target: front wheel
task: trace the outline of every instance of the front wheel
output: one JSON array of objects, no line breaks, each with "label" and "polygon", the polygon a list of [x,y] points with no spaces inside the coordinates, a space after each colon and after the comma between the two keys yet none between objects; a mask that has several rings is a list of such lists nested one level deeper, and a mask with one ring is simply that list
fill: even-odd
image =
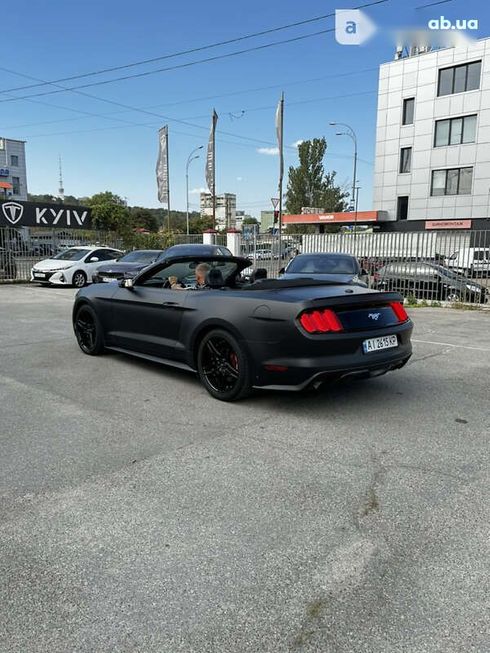
[{"label": "front wheel", "polygon": [[77,271],[73,274],[72,281],[72,285],[77,288],[81,288],[84,287],[87,281],[87,277],[83,271]]},{"label": "front wheel", "polygon": [[104,343],[102,327],[99,319],[96,313],[92,307],[88,305],[82,305],[76,313],[74,321],[74,329],[78,344],[84,353],[91,355],[97,355],[102,353],[104,349]]},{"label": "front wheel", "polygon": [[246,397],[252,391],[252,373],[249,358],[242,345],[229,332],[219,329],[215,329],[206,334],[199,346],[197,357],[197,367],[200,380],[208,392],[214,397],[222,401],[235,401]]}]

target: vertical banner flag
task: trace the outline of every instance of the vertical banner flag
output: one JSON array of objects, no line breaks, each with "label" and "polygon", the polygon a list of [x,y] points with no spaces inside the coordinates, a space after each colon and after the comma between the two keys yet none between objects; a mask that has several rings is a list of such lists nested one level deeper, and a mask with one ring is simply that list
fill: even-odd
[{"label": "vertical banner flag", "polygon": [[159,151],[156,172],[158,192],[158,201],[164,204],[168,203],[169,195],[169,179],[168,156],[168,126],[166,125],[159,130]]},{"label": "vertical banner flag", "polygon": [[214,195],[215,187],[215,133],[218,116],[214,108],[213,111],[211,129],[208,143],[205,176],[207,185],[210,192]]}]

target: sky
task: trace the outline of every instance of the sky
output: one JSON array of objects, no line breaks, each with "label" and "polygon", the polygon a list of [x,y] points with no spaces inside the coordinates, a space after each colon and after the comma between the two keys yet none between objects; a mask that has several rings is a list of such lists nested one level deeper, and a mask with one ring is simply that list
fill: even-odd
[{"label": "sky", "polygon": [[[334,16],[269,34],[174,57],[169,55],[332,13],[376,1],[309,0],[305,2],[250,0],[243,4],[221,0],[185,0],[181,2],[110,0],[28,0],[10,4],[8,22],[3,25],[0,67],[0,136],[25,140],[29,193],[58,193],[58,156],[62,157],[65,194],[84,196],[107,190],[126,198],[130,205],[158,207],[155,171],[158,145],[157,128],[168,123],[171,207],[186,209],[185,172],[187,158],[192,150],[207,143],[213,107],[219,115],[216,139],[216,193],[231,192],[237,194],[237,208],[256,216],[272,208],[270,198],[277,196],[278,170],[274,114],[282,90],[285,94],[284,133],[286,167],[297,164],[297,141],[325,136],[328,145],[324,169],[337,172],[337,181],[348,188],[352,183],[353,143],[347,136],[336,136],[329,122],[347,122],[356,132],[359,150],[358,177],[360,210],[372,210],[378,66],[393,59],[395,46],[394,30],[425,25],[434,18],[479,19],[479,29],[470,33],[475,39],[490,36],[490,5],[485,0],[387,0],[363,10],[379,29],[362,47],[337,44],[333,30],[298,40],[293,39],[335,28]],[[190,209],[199,208],[199,190],[205,187],[203,153],[189,165]],[[111,72],[28,88],[17,88],[81,75],[156,58],[160,60]],[[206,62],[191,63],[277,42],[284,43]],[[141,76],[111,82],[115,77]]]}]

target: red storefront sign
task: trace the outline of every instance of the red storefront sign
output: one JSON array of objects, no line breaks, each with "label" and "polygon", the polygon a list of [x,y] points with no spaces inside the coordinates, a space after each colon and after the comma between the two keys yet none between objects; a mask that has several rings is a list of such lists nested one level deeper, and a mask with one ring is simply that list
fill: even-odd
[{"label": "red storefront sign", "polygon": [[425,229],[442,229],[471,229],[472,221],[467,219],[459,220],[453,220],[431,220],[425,222]]}]

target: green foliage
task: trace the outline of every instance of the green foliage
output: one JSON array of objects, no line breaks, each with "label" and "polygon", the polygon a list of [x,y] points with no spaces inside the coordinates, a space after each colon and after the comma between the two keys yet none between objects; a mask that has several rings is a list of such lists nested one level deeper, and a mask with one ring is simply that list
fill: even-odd
[{"label": "green foliage", "polygon": [[123,241],[124,248],[129,250],[132,249],[164,249],[173,244],[173,239],[172,234],[162,232],[146,234],[140,234],[130,231],[124,236]]},{"label": "green foliage", "polygon": [[151,232],[157,232],[159,227],[158,219],[156,214],[150,210],[142,207],[131,207],[130,212],[131,224],[132,228],[143,228]]},{"label": "green foliage", "polygon": [[256,218],[250,217],[248,217],[243,219],[242,224],[244,225],[248,224],[255,225],[259,224],[258,220]]},{"label": "green foliage", "polygon": [[286,209],[289,214],[300,214],[302,207],[317,207],[327,212],[340,212],[345,210],[347,205],[346,200],[348,193],[335,184],[335,171],[324,173],[323,160],[327,147],[325,138],[315,139],[303,142],[298,146],[299,166],[289,168],[289,175],[286,196]]},{"label": "green foliage", "polygon": [[93,195],[88,199],[87,204],[92,210],[92,220],[94,228],[107,231],[112,231],[122,236],[129,232],[131,228],[130,212],[124,200],[120,197],[108,191]]}]

